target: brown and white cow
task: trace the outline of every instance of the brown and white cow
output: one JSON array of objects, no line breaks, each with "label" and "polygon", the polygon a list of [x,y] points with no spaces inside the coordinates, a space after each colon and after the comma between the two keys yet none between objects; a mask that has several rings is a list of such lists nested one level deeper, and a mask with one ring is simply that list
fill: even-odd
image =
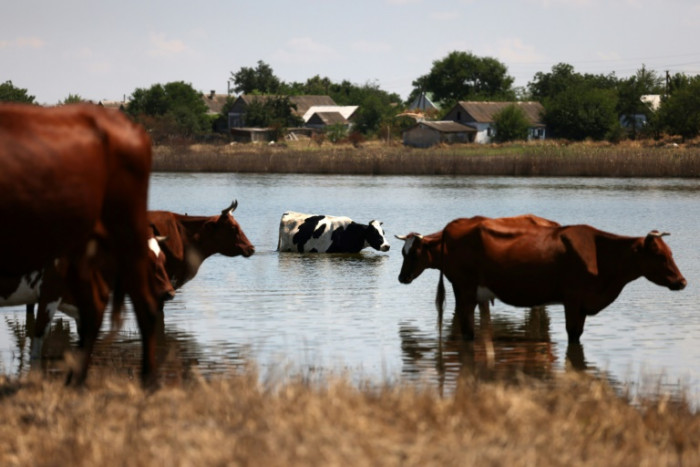
[{"label": "brown and white cow", "polygon": [[409,284],[427,268],[440,269],[440,275],[436,301],[440,322],[444,300],[443,275],[451,282],[456,301],[455,316],[464,337],[472,340],[474,335],[474,308],[477,303],[495,297],[509,305],[527,307],[558,303],[564,305],[569,343],[578,343],[582,334],[586,317],[597,314],[616,299],[626,284],[641,277],[672,290],[682,290],[687,283],[673,260],[671,250],[661,238],[668,234],[653,231],[644,237],[630,237],[604,232],[587,225],[559,226],[542,225],[530,216],[520,217],[492,219],[483,217],[461,218],[448,223],[442,231],[424,236],[415,233],[404,236],[403,262],[399,278],[400,283]]},{"label": "brown and white cow", "polygon": [[[79,323],[79,314],[75,302],[65,284],[66,261],[58,258],[54,263],[48,266],[44,270],[34,272],[21,277],[12,279],[0,278],[0,306],[26,305],[26,311],[28,316],[34,312],[34,305],[38,304],[31,349],[31,356],[33,360],[40,358],[44,335],[48,330],[56,311],[60,311],[74,319]],[[165,240],[159,237],[151,236],[147,241],[149,248],[149,262],[151,270],[151,280],[155,296],[159,302],[171,299],[175,296],[175,291],[170,282],[165,266],[165,256],[157,242]],[[100,273],[105,276],[111,277],[115,273],[103,267]]]},{"label": "brown and white cow", "polygon": [[222,210],[221,214],[213,216],[196,216],[184,215],[166,211],[148,211],[148,219],[156,234],[166,237],[161,246],[166,257],[165,266],[174,288],[179,289],[187,282],[194,278],[204,260],[215,254],[220,254],[231,257],[240,256],[249,257],[254,254],[255,249],[232,214],[238,206],[238,202],[234,200],[231,205]]},{"label": "brown and white cow", "polygon": [[[67,257],[66,282],[80,312],[79,345],[82,356],[80,365],[69,372],[67,382],[82,383],[86,377],[91,355],[104,314],[103,289],[114,290],[113,320],[117,320],[126,293],[131,298],[141,332],[143,351],[142,379],[145,384],[156,382],[155,337],[156,302],[149,277],[147,238],[149,234],[146,214],[148,189],[152,158],[150,140],[143,128],[133,123],[121,112],[87,104],[48,108],[17,104],[1,104],[0,110],[0,215],[3,219],[0,234],[0,277],[11,278],[44,269],[57,258]],[[95,234],[104,237],[108,254],[114,265],[115,274],[113,284],[104,284],[95,260],[93,243]]]}]

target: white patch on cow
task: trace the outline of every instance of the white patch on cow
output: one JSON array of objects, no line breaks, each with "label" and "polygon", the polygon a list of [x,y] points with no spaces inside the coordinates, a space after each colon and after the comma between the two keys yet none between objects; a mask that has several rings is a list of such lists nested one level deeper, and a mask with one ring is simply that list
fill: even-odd
[{"label": "white patch on cow", "polygon": [[23,305],[37,302],[39,298],[39,293],[42,281],[41,279],[37,280],[41,273],[39,270],[28,274],[23,275],[17,289],[6,298],[0,297],[0,306],[10,306]]},{"label": "white patch on cow", "polygon": [[[389,251],[390,247],[390,245],[387,240],[380,221],[375,220],[370,222],[370,225],[374,227],[379,233],[382,237],[383,241],[379,249],[380,251],[384,252]],[[369,245],[366,241],[366,246],[370,246]]]},{"label": "white patch on cow", "polygon": [[409,254],[414,243],[417,237],[412,235],[408,237],[405,241],[403,248],[403,255],[407,255]]},{"label": "white patch on cow", "polygon": [[77,323],[79,320],[79,312],[77,307],[73,304],[58,301],[60,302],[56,308],[68,316],[74,319]]},{"label": "white patch on cow", "polygon": [[150,250],[155,254],[156,258],[158,258],[162,252],[159,245],[157,239],[154,237],[152,237],[148,239],[148,245]]},{"label": "white patch on cow", "polygon": [[497,298],[497,297],[488,287],[478,286],[476,296],[478,304],[479,303],[487,302],[491,302]]}]

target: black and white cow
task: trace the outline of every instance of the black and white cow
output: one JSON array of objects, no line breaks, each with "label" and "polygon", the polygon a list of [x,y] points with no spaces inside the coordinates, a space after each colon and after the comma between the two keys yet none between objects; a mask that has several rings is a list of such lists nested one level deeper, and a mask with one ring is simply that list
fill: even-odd
[{"label": "black and white cow", "polygon": [[[50,325],[57,310],[62,312],[78,322],[79,318],[78,310],[67,290],[64,282],[65,266],[57,259],[53,264],[49,263],[46,268],[20,276],[0,276],[0,307],[26,305],[27,314],[34,314],[34,305],[38,304],[35,329],[32,343],[31,358],[36,359],[40,358],[44,335],[49,329]],[[172,298],[175,292],[170,283],[165,266],[166,257],[158,244],[165,238],[153,236],[148,239],[149,255],[153,273],[157,298],[164,300]]]},{"label": "black and white cow", "polygon": [[280,223],[279,234],[278,251],[286,252],[349,253],[358,253],[364,248],[369,247],[385,252],[389,250],[390,246],[385,237],[381,222],[374,220],[367,225],[357,223],[346,217],[306,214],[290,211],[283,214]]}]

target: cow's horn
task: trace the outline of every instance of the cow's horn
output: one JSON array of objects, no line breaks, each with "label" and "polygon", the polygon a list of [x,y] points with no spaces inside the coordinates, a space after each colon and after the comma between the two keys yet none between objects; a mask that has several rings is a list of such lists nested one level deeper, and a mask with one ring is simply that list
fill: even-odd
[{"label": "cow's horn", "polygon": [[168,238],[168,236],[155,236],[156,241],[159,243],[165,242]]},{"label": "cow's horn", "polygon": [[238,205],[238,204],[237,200],[233,200],[233,201],[230,206],[222,211],[222,214],[229,214],[233,212],[234,212]]},{"label": "cow's horn", "polygon": [[671,236],[669,232],[660,232],[657,230],[651,230],[653,231],[649,232],[648,236],[655,237]]},{"label": "cow's horn", "polygon": [[406,241],[408,237],[407,235],[393,235],[399,240]]}]

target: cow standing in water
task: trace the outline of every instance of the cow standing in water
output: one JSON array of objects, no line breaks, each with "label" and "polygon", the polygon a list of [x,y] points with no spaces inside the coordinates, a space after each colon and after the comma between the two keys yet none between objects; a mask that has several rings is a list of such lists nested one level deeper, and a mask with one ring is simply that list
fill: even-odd
[{"label": "cow standing in water", "polygon": [[[194,277],[205,259],[215,254],[233,257],[240,255],[248,257],[254,254],[255,249],[232,214],[238,206],[238,202],[234,200],[231,205],[222,210],[221,214],[213,216],[193,216],[178,214],[167,211],[148,211],[148,218],[155,232],[165,238],[161,245],[166,257],[165,267],[174,288],[178,289]],[[164,303],[160,302],[161,311]]]},{"label": "cow standing in water", "polygon": [[278,247],[277,251],[286,252],[341,253],[359,253],[362,249],[370,247],[383,252],[389,251],[390,246],[386,239],[381,222],[374,220],[367,225],[357,223],[346,217],[306,214],[290,211],[284,213],[280,221]]},{"label": "cow standing in water", "polygon": [[443,275],[451,282],[456,301],[455,316],[464,337],[472,340],[474,336],[474,307],[481,301],[496,298],[511,306],[528,307],[558,303],[564,305],[568,339],[570,343],[579,343],[586,317],[596,314],[613,302],[629,282],[643,276],[655,284],[681,291],[687,283],[673,260],[671,250],[661,238],[667,234],[654,231],[643,237],[627,237],[601,231],[587,225],[559,226],[543,225],[532,216],[519,217],[494,219],[482,217],[455,219],[439,232],[424,236],[414,233],[401,237],[405,242],[402,252],[404,258],[399,278],[400,283],[409,284],[427,268],[440,269],[440,277],[436,302],[440,322],[444,300]]},{"label": "cow standing in water", "polygon": [[[130,295],[143,340],[142,380],[146,386],[156,382],[155,337],[156,302],[148,264],[148,223],[146,215],[149,179],[152,160],[150,139],[142,127],[136,125],[120,112],[86,104],[45,108],[38,106],[15,104],[1,104],[0,109],[0,211],[4,222],[0,232],[0,277],[7,279],[44,269],[58,258],[67,258],[66,284],[77,305],[80,317],[79,331],[81,356],[78,366],[69,371],[67,382],[82,383],[86,378],[91,354],[102,322],[106,303],[104,289],[114,290],[112,320],[118,323],[125,294]],[[96,236],[104,240],[105,260],[112,263],[115,271],[112,283],[106,285],[94,253],[98,250]]]},{"label": "cow standing in water", "polygon": [[[32,343],[31,356],[33,360],[40,358],[43,339],[50,326],[56,311],[60,311],[73,318],[79,324],[79,312],[71,295],[65,284],[65,273],[67,269],[67,260],[59,259],[41,271],[37,271],[18,278],[0,278],[0,306],[26,305],[27,316],[34,313],[34,304],[38,304]],[[149,248],[149,263],[151,270],[150,278],[153,284],[154,294],[159,303],[174,298],[175,291],[170,282],[165,266],[165,255],[159,247],[159,238],[152,236],[147,241]],[[99,273],[108,278],[106,282],[111,283],[109,279],[115,272],[102,267]],[[98,250],[97,255],[101,256],[105,253]],[[104,260],[97,260],[104,265]]]}]

